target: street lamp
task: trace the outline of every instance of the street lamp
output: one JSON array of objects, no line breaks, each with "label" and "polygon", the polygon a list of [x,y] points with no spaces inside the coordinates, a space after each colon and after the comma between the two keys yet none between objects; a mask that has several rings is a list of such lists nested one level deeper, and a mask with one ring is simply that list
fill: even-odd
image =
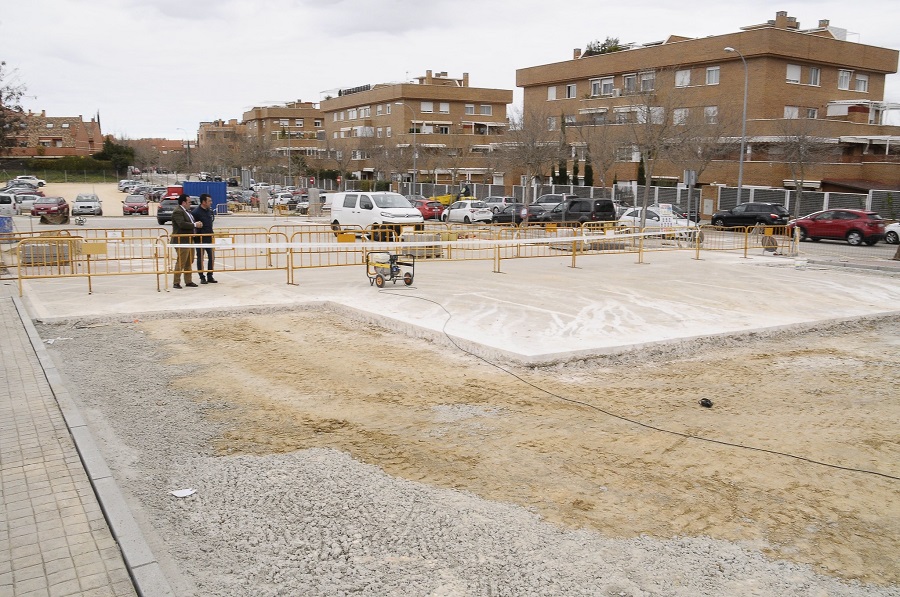
[{"label": "street lamp", "polygon": [[746,135],[747,110],[749,79],[747,63],[745,58],[741,52],[732,47],[725,47],[724,51],[738,53],[742,61],[744,69],[744,87],[743,102],[742,123],[741,144],[739,160],[738,190],[737,193],[737,204],[741,204],[741,199],[743,180],[743,168],[745,155]]},{"label": "street lamp", "polygon": [[188,176],[188,180],[190,180],[191,159],[190,154],[190,150],[191,144],[190,139],[187,139],[187,133],[185,129],[178,127],[177,130],[183,131],[184,135],[183,138],[186,139],[186,143],[187,155],[186,153],[187,161],[187,166],[188,170],[187,174]]},{"label": "street lamp", "polygon": [[411,110],[412,117],[411,122],[413,129],[413,170],[411,195],[416,195],[417,164],[417,153],[416,138],[417,128],[414,121],[415,113],[414,109],[404,102],[398,101],[394,104],[403,106]]}]

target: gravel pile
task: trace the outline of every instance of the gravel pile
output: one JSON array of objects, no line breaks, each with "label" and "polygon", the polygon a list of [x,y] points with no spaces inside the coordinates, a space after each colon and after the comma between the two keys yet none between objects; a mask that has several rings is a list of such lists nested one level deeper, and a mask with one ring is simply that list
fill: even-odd
[{"label": "gravel pile", "polygon": [[[770,561],[749,546],[704,538],[653,539],[646,537],[625,540],[609,539],[595,532],[571,530],[548,524],[525,508],[487,501],[465,492],[442,489],[387,476],[381,470],[335,450],[311,449],[281,455],[212,457],[207,445],[219,430],[210,415],[227,415],[227,406],[194,401],[185,393],[172,393],[171,380],[193,371],[215,378],[215,361],[175,367],[159,365],[165,360],[164,348],[146,339],[132,323],[92,327],[38,326],[43,338],[61,338],[48,347],[90,424],[106,457],[179,595],[214,596],[532,596],[731,596],[754,595],[805,596],[899,596],[900,589],[841,582],[805,566],[782,561]],[[503,413],[455,406],[439,414],[449,421]],[[188,498],[176,498],[168,492],[187,487],[197,491]]]}]

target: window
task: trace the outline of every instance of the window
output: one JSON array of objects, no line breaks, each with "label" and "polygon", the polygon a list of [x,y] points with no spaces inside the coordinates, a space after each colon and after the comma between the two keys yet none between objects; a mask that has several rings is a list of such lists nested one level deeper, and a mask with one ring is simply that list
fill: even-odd
[{"label": "window", "polygon": [[376,106],[376,115],[381,115],[383,112],[384,105],[380,104]]},{"label": "window", "polygon": [[623,86],[625,94],[633,94],[636,89],[636,74],[631,74],[629,75],[623,75]]},{"label": "window", "polygon": [[675,87],[686,87],[690,85],[691,71],[690,69],[684,69],[682,70],[677,70],[675,74]]},{"label": "window", "polygon": [[576,84],[566,84],[566,98],[569,99],[576,98],[577,94],[577,88]]},{"label": "window", "polygon": [[590,115],[590,120],[591,124],[596,125],[601,125],[606,124],[607,120],[607,112],[597,112],[599,113],[594,113]]},{"label": "window", "polygon": [[558,129],[558,118],[554,116],[552,116],[547,118],[547,130],[553,131]]},{"label": "window", "polygon": [[439,107],[439,109],[440,113],[447,114],[450,112],[450,106],[449,102],[440,102]]},{"label": "window", "polygon": [[858,74],[856,77],[855,86],[855,90],[859,92],[868,92],[868,75],[864,75]]},{"label": "window", "polygon": [[295,126],[299,127],[303,127],[304,125],[304,121],[302,118],[299,118],[295,119]]},{"label": "window", "polygon": [[808,77],[808,84],[812,86],[820,86],[820,69],[816,67],[810,67]]},{"label": "window", "polygon": [[281,126],[289,126],[290,124],[289,119],[282,119],[278,121],[277,124]]},{"label": "window", "polygon": [[706,70],[706,85],[718,85],[720,76],[720,69],[719,65],[714,67],[708,67]]},{"label": "window", "polygon": [[390,115],[391,113],[391,104],[386,104],[385,107],[385,114]]},{"label": "window", "polygon": [[424,113],[433,113],[433,102],[427,101],[422,101],[420,105],[420,111]]},{"label": "window", "polygon": [[475,113],[475,108],[474,104],[465,104],[465,114],[470,115],[474,115]]},{"label": "window", "polygon": [[816,119],[818,116],[818,112],[817,108],[807,108],[806,111],[806,118],[811,119]]},{"label": "window", "polygon": [[54,124],[52,123],[47,123],[45,127],[49,129],[54,127]]},{"label": "window", "polygon": [[437,134],[449,135],[450,133],[450,126],[448,125],[438,125],[437,128]]},{"label": "window", "polygon": [[333,114],[333,120],[334,122],[338,121],[338,113],[336,112],[334,113]]},{"label": "window", "polygon": [[314,127],[319,128],[321,128],[323,125],[323,120],[320,118],[316,118],[318,119],[314,119]]},{"label": "window", "polygon": [[613,77],[605,77],[599,80],[600,86],[600,94],[608,96],[613,94],[613,89],[614,81]]},{"label": "window", "polygon": [[794,119],[799,118],[799,107],[795,106],[784,106],[784,118],[789,119]]},{"label": "window", "polygon": [[548,101],[556,100],[556,86],[548,86],[547,91],[547,97]]},{"label": "window", "polygon": [[718,124],[718,106],[708,106],[704,108],[704,116],[706,124]]},{"label": "window", "polygon": [[492,106],[490,105],[481,105],[480,108],[480,115],[484,115],[491,116],[492,114]]},{"label": "window", "polygon": [[685,125],[689,117],[689,108],[676,108],[673,112],[673,124],[678,125]]},{"label": "window", "polygon": [[359,114],[360,118],[370,118],[371,116],[371,107],[369,106],[364,106],[359,109]]},{"label": "window", "polygon": [[345,113],[344,111],[340,111],[339,114],[339,120],[341,121],[345,120]]},{"label": "window", "polygon": [[347,115],[349,120],[357,119],[358,117],[358,112],[356,108],[352,108],[354,109],[349,109]]},{"label": "window", "polygon": [[849,90],[849,88],[852,71],[846,70],[839,70],[838,77],[838,88],[842,90]]},{"label": "window", "polygon": [[383,128],[381,127],[377,127],[376,130],[376,138],[381,138],[383,135]]},{"label": "window", "polygon": [[649,116],[649,122],[652,124],[665,124],[665,110],[661,107],[652,107],[642,106],[635,110],[637,122],[642,123],[648,122],[648,114]]},{"label": "window", "polygon": [[61,126],[61,128],[69,128],[69,123],[62,123]]},{"label": "window", "polygon": [[392,127],[386,127],[385,132],[385,136],[389,138],[392,136]]},{"label": "window", "polygon": [[568,126],[574,126],[576,123],[576,116],[574,115],[566,115],[564,116],[565,124]]},{"label": "window", "polygon": [[641,91],[645,92],[654,90],[655,86],[655,72],[651,71],[649,72],[645,72],[640,74],[641,84]]},{"label": "window", "polygon": [[601,93],[601,79],[594,79],[590,81],[591,91],[591,97],[598,97]]},{"label": "window", "polygon": [[786,82],[791,83],[799,83],[801,75],[801,67],[798,65],[788,64],[786,70]]}]

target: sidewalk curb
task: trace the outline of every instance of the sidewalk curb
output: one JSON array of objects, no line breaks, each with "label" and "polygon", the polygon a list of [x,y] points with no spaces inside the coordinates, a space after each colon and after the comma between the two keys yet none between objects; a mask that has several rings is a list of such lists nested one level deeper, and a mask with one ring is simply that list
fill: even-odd
[{"label": "sidewalk curb", "polygon": [[20,298],[12,295],[13,302],[46,378],[59,407],[110,530],[117,543],[138,595],[142,597],[174,597],[174,593],[152,553],[120,490],[95,442],[93,437],[76,404],[66,389],[61,375],[55,366]]}]

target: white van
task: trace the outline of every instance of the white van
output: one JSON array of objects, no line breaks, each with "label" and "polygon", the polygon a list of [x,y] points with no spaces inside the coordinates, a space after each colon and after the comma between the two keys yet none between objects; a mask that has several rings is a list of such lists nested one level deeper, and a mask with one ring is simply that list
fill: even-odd
[{"label": "white van", "polygon": [[19,214],[19,205],[14,195],[13,194],[0,194],[0,216],[13,216]]},{"label": "white van", "polygon": [[418,230],[424,228],[424,220],[419,210],[413,207],[406,198],[397,193],[389,192],[354,192],[336,193],[331,201],[330,214],[332,229],[337,230],[343,227],[358,226],[365,229],[373,226],[392,225],[399,236],[404,226],[411,226]]}]

